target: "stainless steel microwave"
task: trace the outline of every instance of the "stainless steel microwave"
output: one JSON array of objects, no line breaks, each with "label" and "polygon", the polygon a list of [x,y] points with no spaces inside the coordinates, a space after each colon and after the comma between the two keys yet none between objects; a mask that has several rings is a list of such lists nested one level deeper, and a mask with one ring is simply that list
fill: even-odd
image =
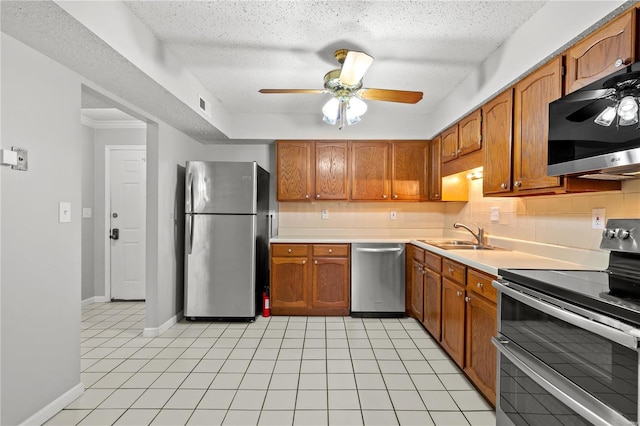
[{"label": "stainless steel microwave", "polygon": [[570,175],[606,179],[622,179],[640,176],[640,103],[640,61],[639,61],[561,98],[549,104],[548,163],[547,173],[551,176]]}]

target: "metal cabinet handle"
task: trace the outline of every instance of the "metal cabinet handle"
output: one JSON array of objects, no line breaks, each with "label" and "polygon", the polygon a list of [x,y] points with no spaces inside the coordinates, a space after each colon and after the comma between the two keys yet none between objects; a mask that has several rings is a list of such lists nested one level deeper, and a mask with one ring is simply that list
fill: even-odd
[{"label": "metal cabinet handle", "polygon": [[434,193],[434,198],[439,198],[440,196],[440,195],[436,193],[435,195]]},{"label": "metal cabinet handle", "polygon": [[318,200],[320,198],[320,194],[317,194],[316,197]]},{"label": "metal cabinet handle", "polygon": [[619,58],[615,61],[614,65],[617,69],[618,68],[623,65],[626,65],[626,60],[622,59],[623,58]]},{"label": "metal cabinet handle", "polygon": [[305,194],[305,198],[304,196],[305,199],[309,199],[309,194]]},{"label": "metal cabinet handle", "polygon": [[466,301],[464,302],[468,302],[467,303],[471,301],[471,298],[467,296],[464,300]]},{"label": "metal cabinet handle", "polygon": [[423,267],[422,270],[423,275],[426,275],[427,273],[427,268],[425,267]]},{"label": "metal cabinet handle", "polygon": [[500,186],[502,189],[506,189],[507,188],[507,184],[505,183],[501,183]]},{"label": "metal cabinet handle", "polygon": [[523,184],[522,183],[521,181],[515,181],[514,184],[514,186],[519,187]]},{"label": "metal cabinet handle", "polygon": [[386,199],[387,197],[386,193],[385,195],[384,193],[382,196],[382,199]]},{"label": "metal cabinet handle", "polygon": [[331,248],[327,251],[330,253],[334,252],[333,251]]},{"label": "metal cabinet handle", "polygon": [[456,291],[456,294],[459,298],[463,293],[461,291]]},{"label": "metal cabinet handle", "polygon": [[292,251],[292,250],[290,247],[288,250],[288,253],[291,253]]},{"label": "metal cabinet handle", "polygon": [[317,266],[318,262],[317,260],[316,260],[314,260],[314,264],[316,264]]},{"label": "metal cabinet handle", "polygon": [[449,267],[448,270],[449,273],[453,273],[454,271],[454,269]]},{"label": "metal cabinet handle", "polygon": [[399,198],[398,197],[398,195],[394,194],[393,197],[395,199]]},{"label": "metal cabinet handle", "polygon": [[305,265],[306,264],[306,260],[302,260],[302,265]]},{"label": "metal cabinet handle", "polygon": [[463,151],[460,149],[458,149],[456,153],[457,154],[459,154]]},{"label": "metal cabinet handle", "polygon": [[477,282],[477,284],[476,284],[478,288],[482,289],[483,287],[483,283]]}]

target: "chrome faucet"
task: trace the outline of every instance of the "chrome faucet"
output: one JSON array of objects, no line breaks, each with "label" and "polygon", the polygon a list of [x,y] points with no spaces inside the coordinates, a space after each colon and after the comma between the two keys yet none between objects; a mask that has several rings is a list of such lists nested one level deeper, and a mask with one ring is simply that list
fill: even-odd
[{"label": "chrome faucet", "polygon": [[463,228],[465,229],[473,235],[477,241],[478,246],[479,245],[484,245],[484,228],[480,227],[477,223],[474,223],[478,229],[478,230],[477,234],[473,232],[471,228],[468,227],[468,226],[461,223],[454,223],[453,227],[456,228]]}]

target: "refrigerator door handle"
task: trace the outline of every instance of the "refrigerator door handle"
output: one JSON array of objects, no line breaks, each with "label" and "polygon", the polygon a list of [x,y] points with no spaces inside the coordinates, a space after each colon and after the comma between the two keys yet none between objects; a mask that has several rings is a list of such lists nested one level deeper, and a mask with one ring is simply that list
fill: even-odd
[{"label": "refrigerator door handle", "polygon": [[191,255],[192,253],[193,240],[194,224],[193,215],[194,214],[190,213],[186,215],[188,231],[189,233],[188,254]]},{"label": "refrigerator door handle", "polygon": [[194,208],[193,203],[193,175],[192,173],[188,173],[187,178],[187,184],[186,209],[187,213],[192,213]]}]

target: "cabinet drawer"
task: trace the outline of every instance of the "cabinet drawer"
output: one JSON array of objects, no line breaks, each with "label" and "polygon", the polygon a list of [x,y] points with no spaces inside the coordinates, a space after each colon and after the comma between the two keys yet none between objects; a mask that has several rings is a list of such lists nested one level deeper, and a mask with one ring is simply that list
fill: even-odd
[{"label": "cabinet drawer", "polygon": [[308,257],[308,245],[304,244],[273,244],[271,248],[272,248],[272,257]]},{"label": "cabinet drawer", "polygon": [[425,250],[416,246],[413,246],[413,259],[420,263],[424,263],[425,254]]},{"label": "cabinet drawer", "polygon": [[442,259],[442,276],[450,279],[450,280],[463,285],[465,284],[466,271],[466,267],[461,264],[446,258]]},{"label": "cabinet drawer", "polygon": [[441,264],[442,266],[442,258],[438,255],[425,250],[424,258],[424,262],[427,268],[435,272],[440,273],[442,269]]},{"label": "cabinet drawer", "polygon": [[472,269],[467,270],[467,289],[473,291],[482,295],[493,302],[497,302],[497,293],[496,289],[492,285],[492,281],[495,277],[488,275]]},{"label": "cabinet drawer", "polygon": [[313,257],[348,257],[349,251],[349,244],[314,244],[313,247]]}]

